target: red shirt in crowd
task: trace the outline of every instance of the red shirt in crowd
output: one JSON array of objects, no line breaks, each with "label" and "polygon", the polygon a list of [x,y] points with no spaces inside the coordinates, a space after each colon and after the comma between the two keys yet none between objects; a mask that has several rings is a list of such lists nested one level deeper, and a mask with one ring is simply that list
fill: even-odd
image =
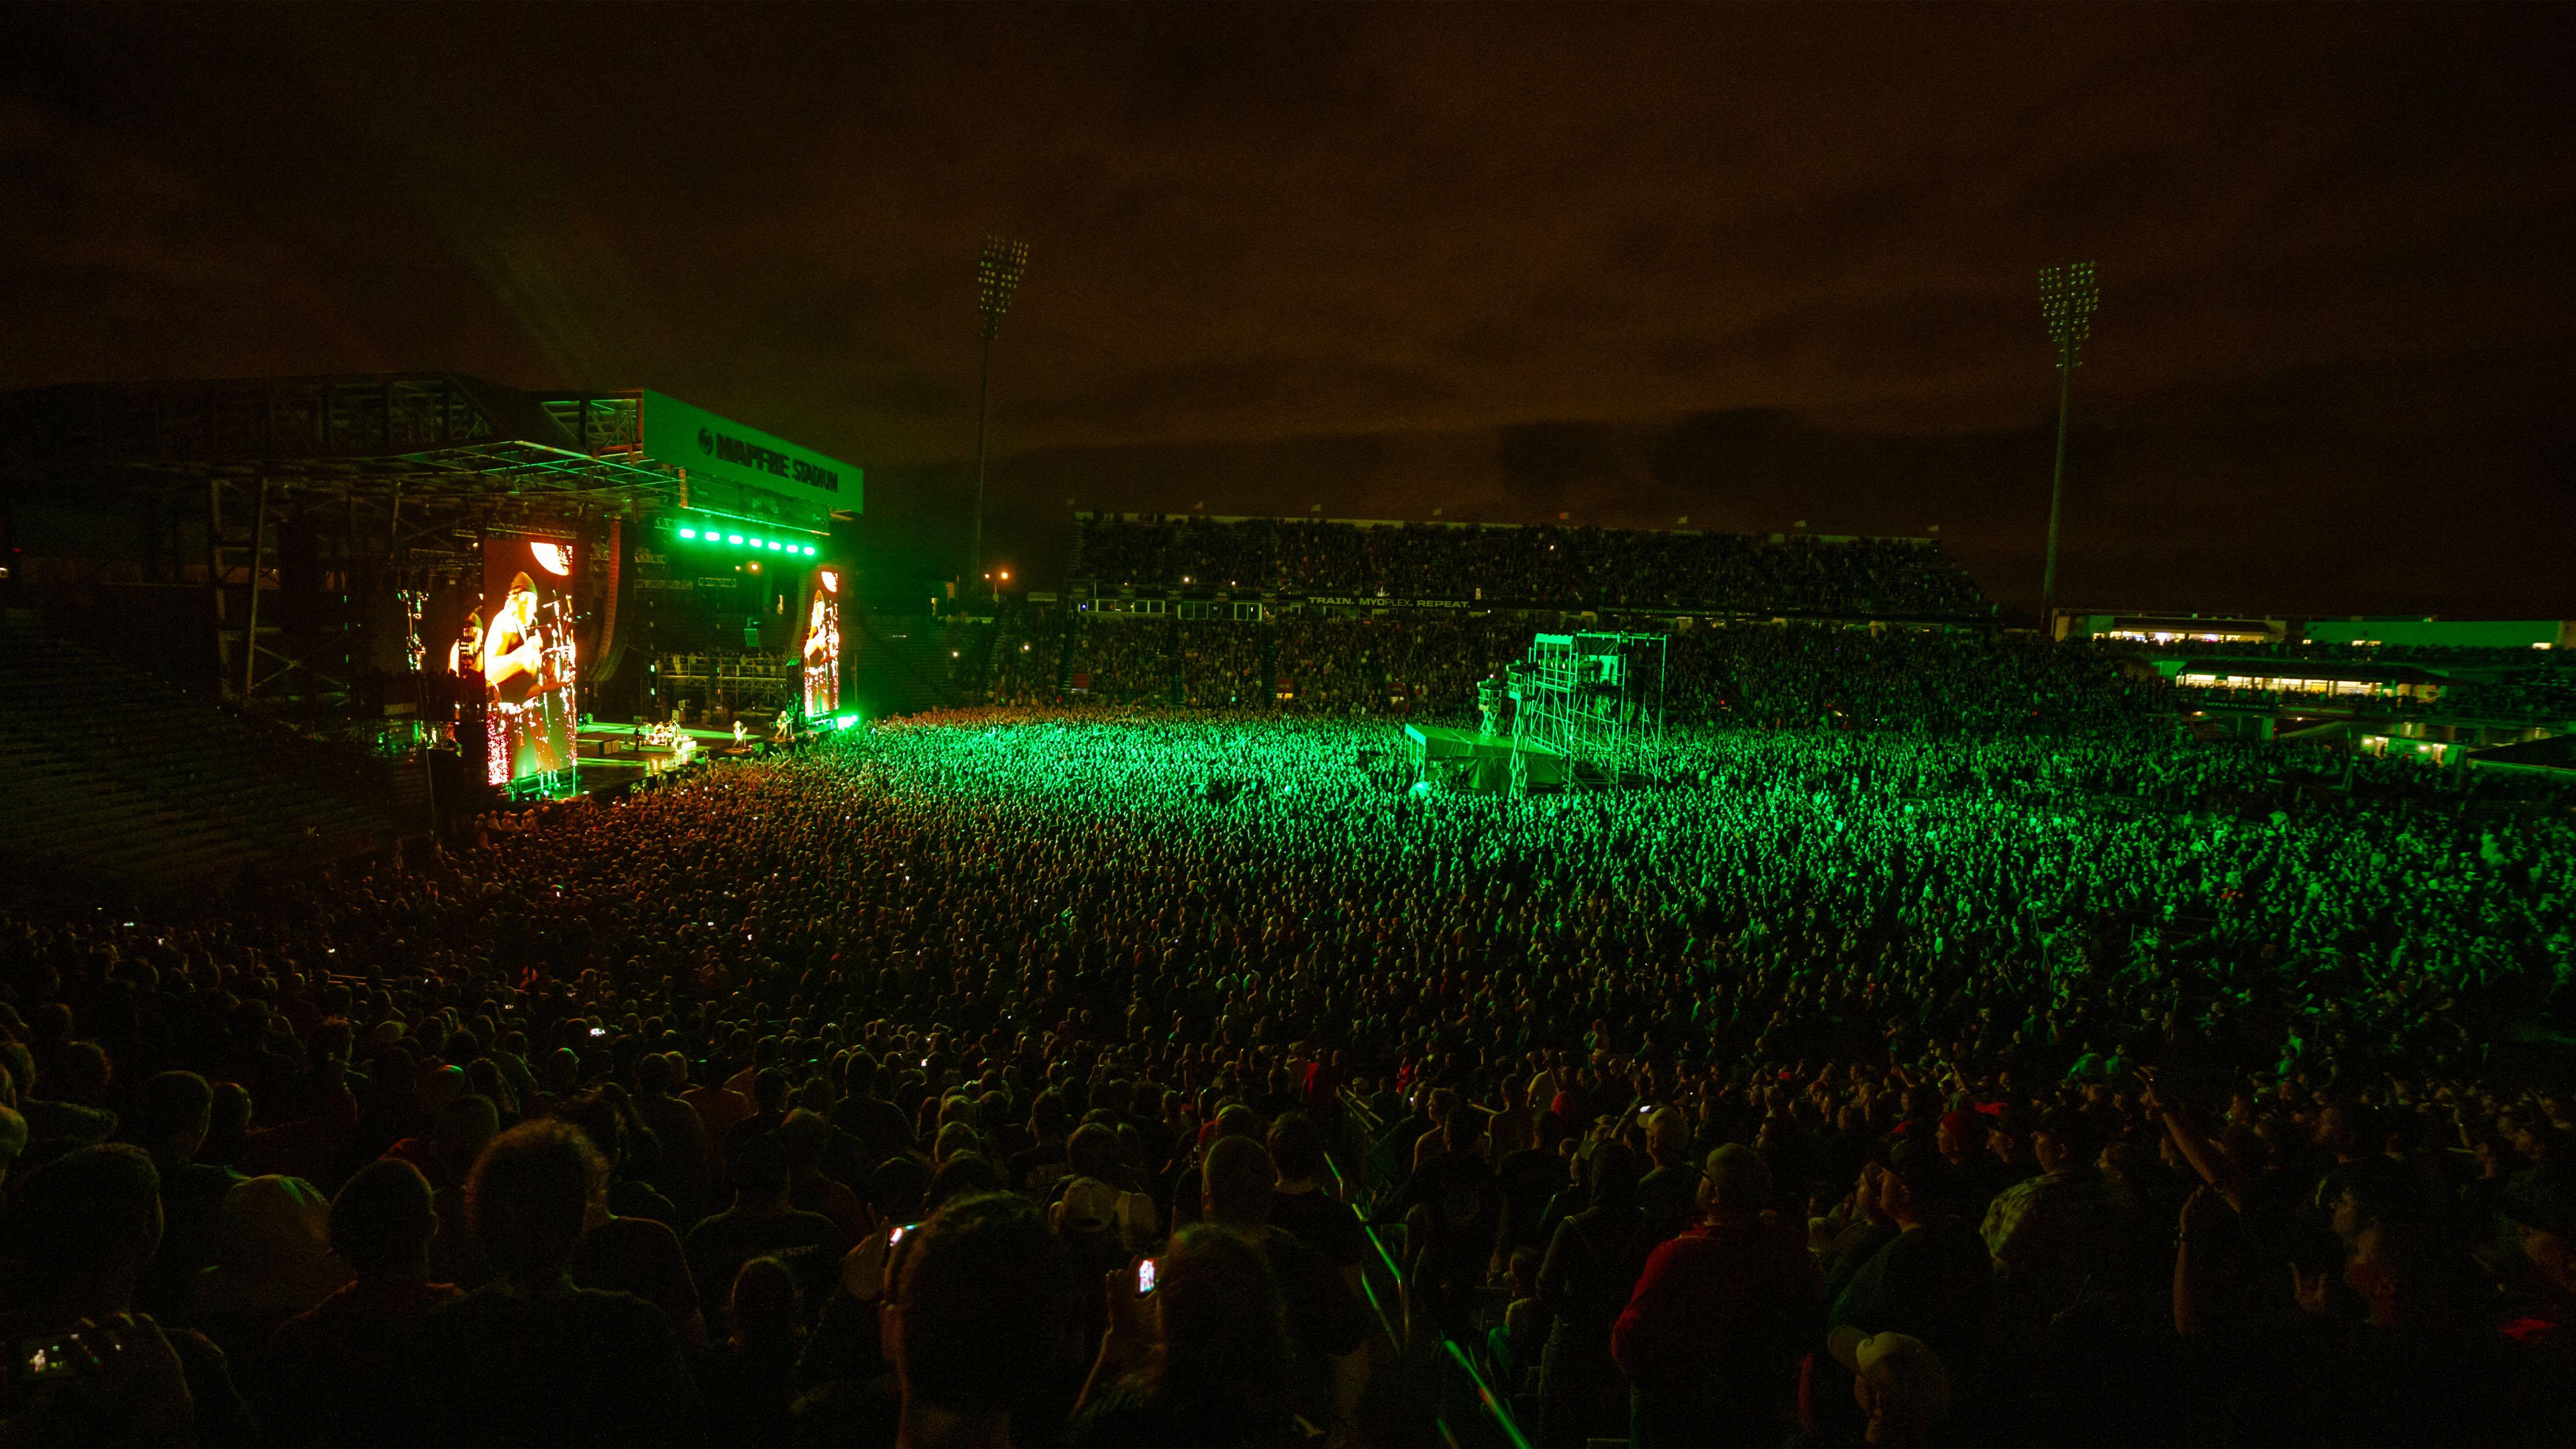
[{"label": "red shirt in crowd", "polygon": [[1634,1388],[1694,1416],[1753,1409],[1746,1396],[1768,1399],[1774,1389],[1785,1398],[1793,1382],[1789,1377],[1822,1291],[1817,1270],[1798,1233],[1776,1217],[1725,1212],[1658,1247],[1649,1257],[1628,1305],[1613,1326],[1612,1355]]}]

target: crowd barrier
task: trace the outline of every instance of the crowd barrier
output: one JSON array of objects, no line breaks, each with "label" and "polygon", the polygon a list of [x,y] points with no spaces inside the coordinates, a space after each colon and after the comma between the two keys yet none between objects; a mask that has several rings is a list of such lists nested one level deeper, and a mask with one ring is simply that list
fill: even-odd
[{"label": "crowd barrier", "polygon": [[[1363,1264],[1362,1291],[1396,1353],[1399,1377],[1425,1376],[1442,1442],[1457,1449],[1473,1444],[1485,1449],[1533,1449],[1506,1397],[1495,1391],[1475,1353],[1444,1333],[1425,1355],[1408,1336],[1415,1326],[1408,1312],[1403,1262],[1387,1243],[1374,1210],[1387,1185],[1363,1181],[1357,1194],[1341,1163],[1351,1150],[1348,1135],[1326,1158],[1340,1195],[1358,1211],[1374,1259]],[[1374,1144],[1387,1127],[1357,1098],[1345,1092],[1340,1099],[1346,1124],[1358,1128],[1361,1141]],[[1471,1407],[1474,1415],[1462,1422],[1457,1410]]]}]

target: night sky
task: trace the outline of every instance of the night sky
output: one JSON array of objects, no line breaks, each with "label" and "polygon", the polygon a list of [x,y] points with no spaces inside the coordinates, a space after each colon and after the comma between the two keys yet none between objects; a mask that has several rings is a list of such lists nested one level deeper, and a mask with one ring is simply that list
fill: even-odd
[{"label": "night sky", "polygon": [[2576,331],[2576,7],[1918,7],[692,8],[569,6],[0,9],[0,387],[95,379],[459,369],[524,387],[657,387],[864,466],[883,567],[942,567],[973,437],[975,250],[988,231],[1027,239],[1033,263],[996,355],[995,541],[1043,583],[1074,506],[1596,523],[1941,535],[2006,604],[2035,600],[2056,390],[2032,279],[2044,263],[2098,260],[2104,300],[2077,393],[2062,594],[2077,605],[2576,616],[2576,396],[2568,366]]}]

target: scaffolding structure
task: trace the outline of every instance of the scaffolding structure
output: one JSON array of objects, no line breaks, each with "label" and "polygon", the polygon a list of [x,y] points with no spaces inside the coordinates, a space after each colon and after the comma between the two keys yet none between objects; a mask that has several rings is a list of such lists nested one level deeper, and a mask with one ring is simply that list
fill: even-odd
[{"label": "scaffolding structure", "polygon": [[[423,591],[431,577],[475,569],[475,542],[486,532],[542,527],[596,535],[643,511],[685,502],[685,473],[642,453],[639,393],[536,395],[449,371],[373,376],[76,384],[0,393],[0,507],[67,500],[123,516],[128,557],[86,563],[73,581],[204,592],[214,679],[230,701],[246,706],[287,696],[353,705],[358,693],[350,657],[368,598]],[[290,577],[306,579],[325,621],[300,630],[280,618]]]},{"label": "scaffolding structure", "polygon": [[1510,667],[1504,691],[1512,705],[1511,792],[1525,796],[1536,783],[1530,761],[1550,755],[1565,762],[1567,785],[1616,789],[1643,765],[1642,754],[1661,740],[1664,724],[1667,637],[1648,633],[1583,632],[1535,635],[1524,660]]}]

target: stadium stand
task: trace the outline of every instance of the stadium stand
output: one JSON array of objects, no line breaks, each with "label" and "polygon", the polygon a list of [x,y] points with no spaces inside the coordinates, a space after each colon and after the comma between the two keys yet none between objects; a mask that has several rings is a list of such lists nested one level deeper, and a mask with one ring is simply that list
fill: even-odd
[{"label": "stadium stand", "polygon": [[1756,536],[1707,532],[1330,520],[1214,519],[1078,514],[1072,577],[1097,588],[1194,587],[1360,598],[1432,599],[1575,609],[1602,607],[1869,618],[1991,619],[1994,607],[1932,540]]},{"label": "stadium stand", "polygon": [[281,726],[192,698],[156,678],[24,624],[0,626],[0,761],[25,812],[0,849],[21,859],[59,861],[92,871],[133,875],[161,887],[232,874],[250,865],[316,864],[385,846],[396,829],[393,798],[382,764],[309,740]]}]

